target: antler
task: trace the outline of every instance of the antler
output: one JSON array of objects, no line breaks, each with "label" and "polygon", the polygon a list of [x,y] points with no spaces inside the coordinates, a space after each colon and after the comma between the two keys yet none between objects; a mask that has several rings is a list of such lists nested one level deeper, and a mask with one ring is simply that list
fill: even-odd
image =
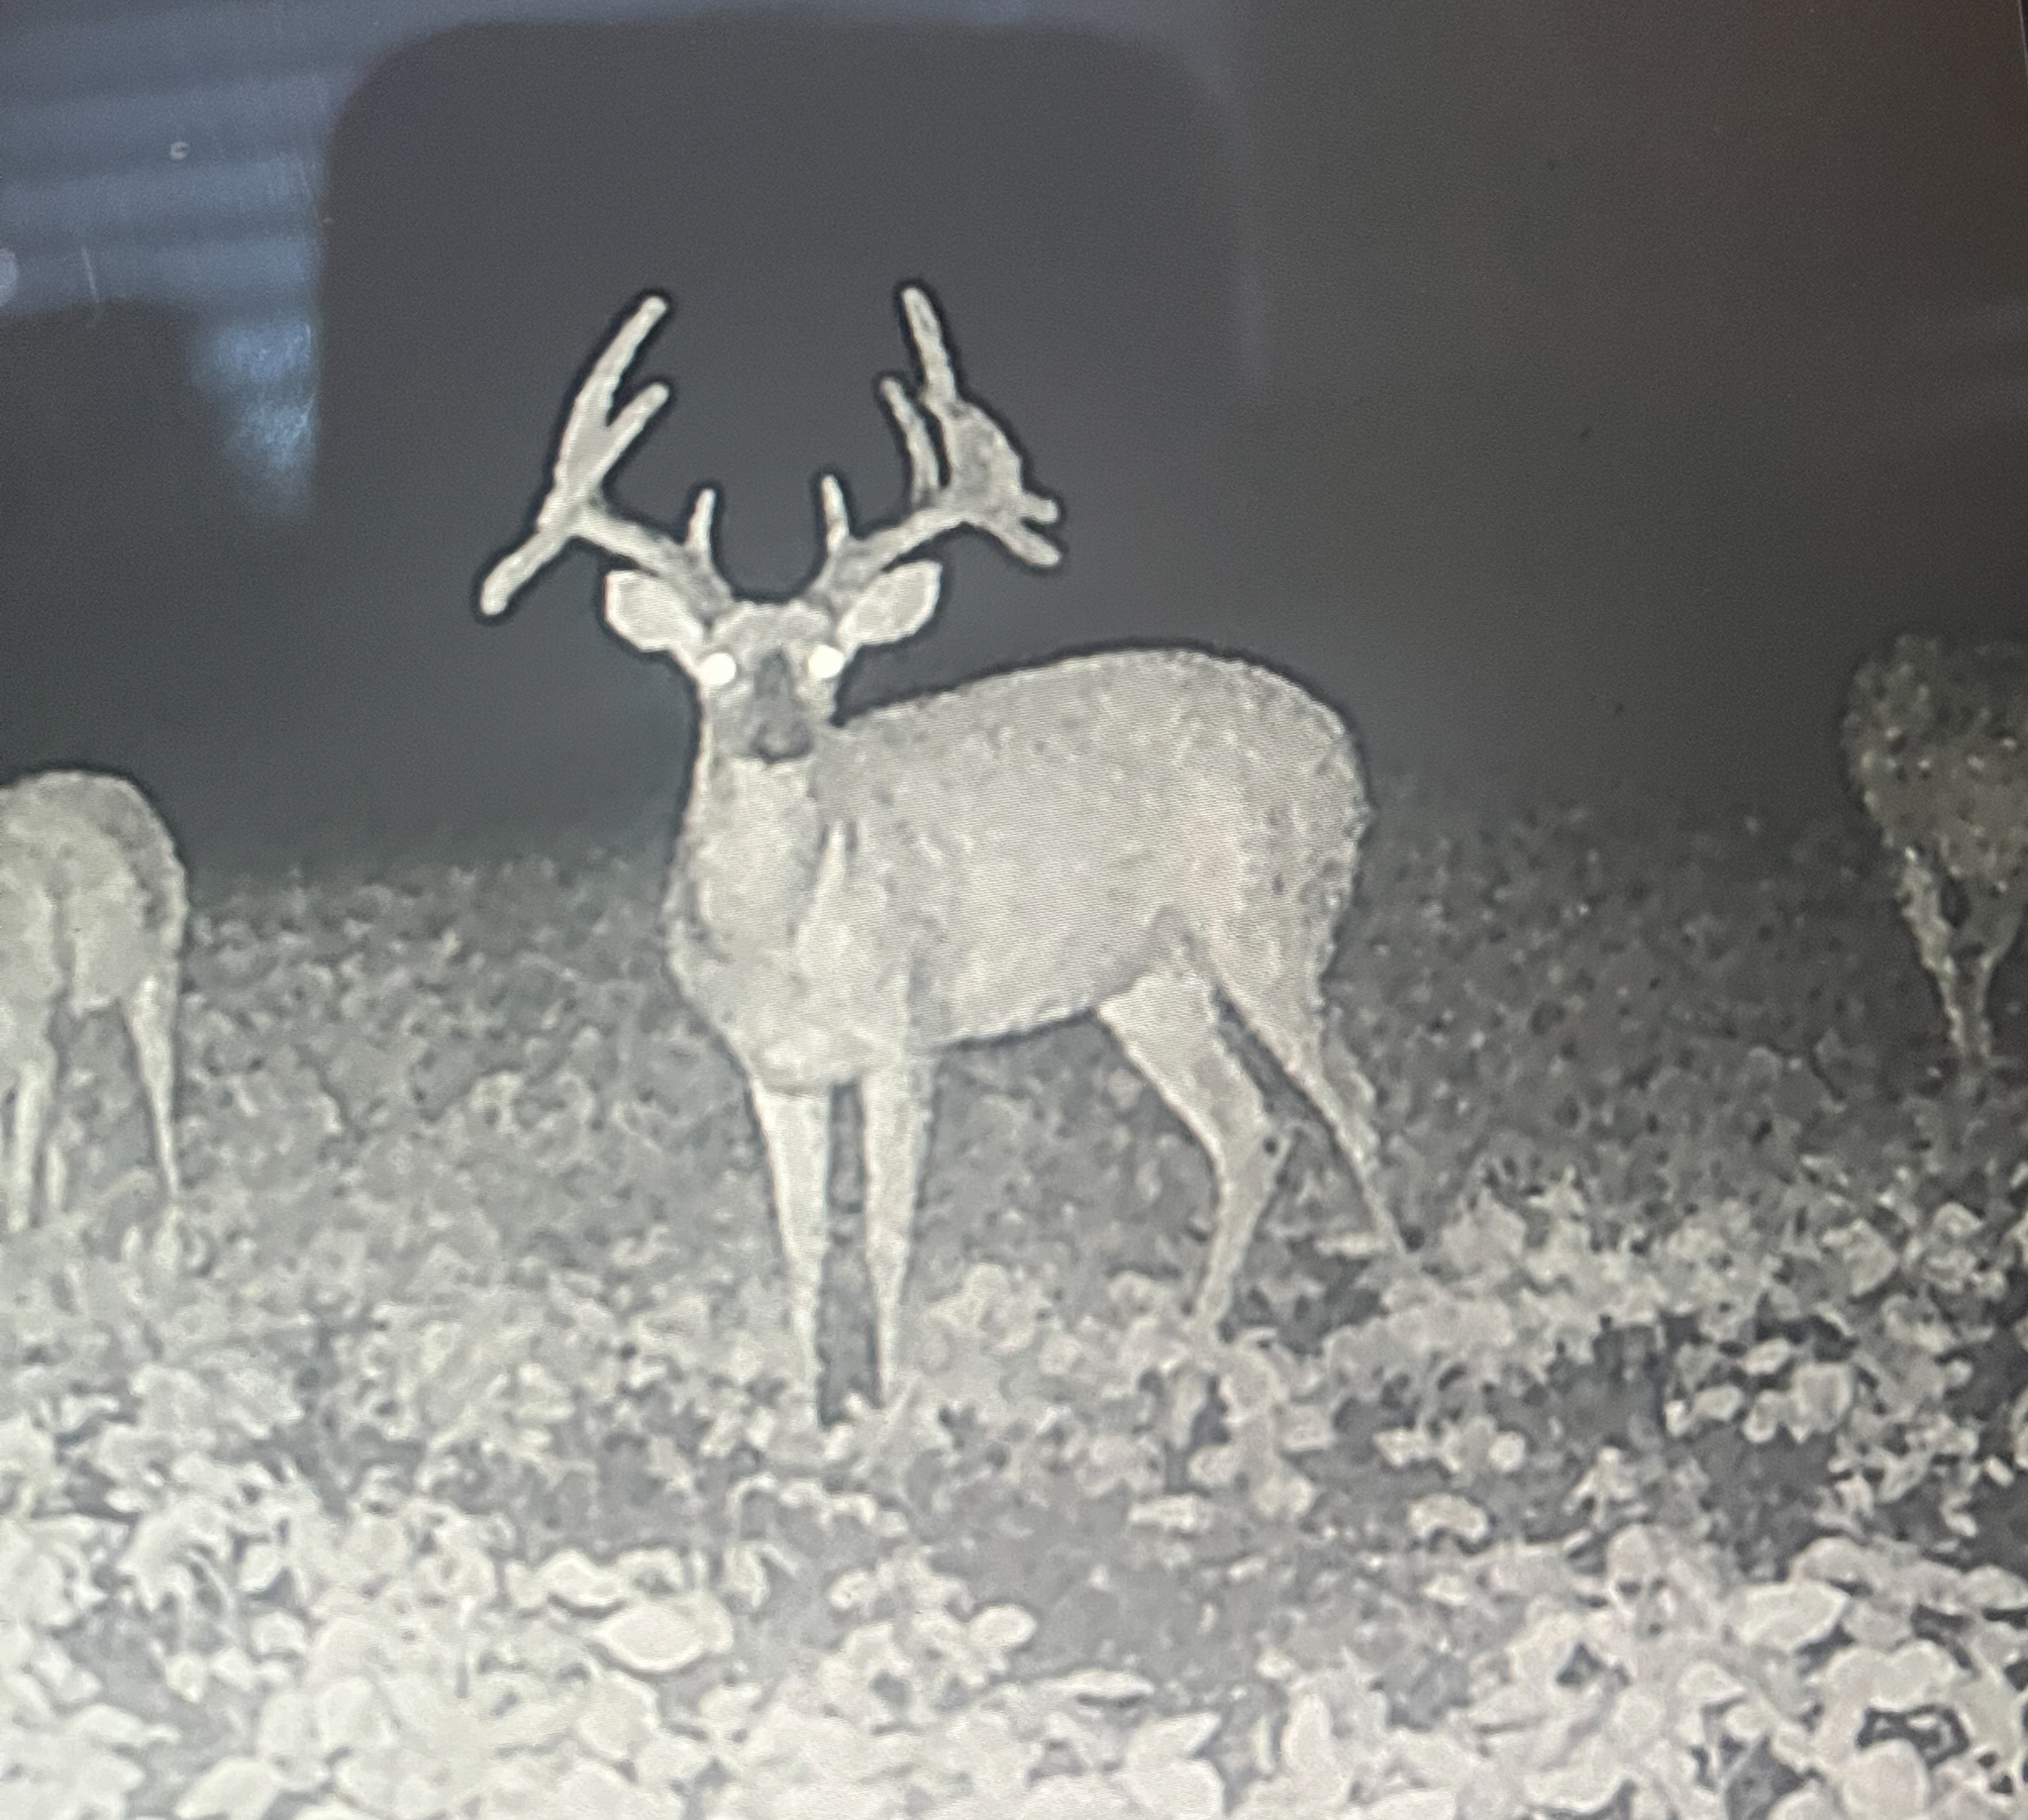
[{"label": "antler", "polygon": [[575,541],[583,541],[636,565],[667,584],[696,615],[707,621],[735,605],[732,589],[716,567],[711,546],[716,493],[709,485],[697,490],[685,540],[679,543],[651,526],[618,516],[603,495],[607,476],[670,399],[670,386],[658,379],[637,392],[616,415],[613,408],[617,388],[641,347],[670,307],[665,295],[645,293],[595,360],[572,403],[557,447],[550,488],[539,506],[529,538],[494,563],[480,584],[478,610],[489,619],[505,612],[514,596]]},{"label": "antler", "polygon": [[[898,377],[884,375],[878,388],[909,461],[909,507],[901,519],[863,534],[855,533],[843,484],[834,472],[819,476],[818,491],[824,527],[824,559],[804,598],[824,597],[841,606],[902,557],[956,529],[975,529],[992,537],[1017,558],[1040,568],[1056,565],[1064,553],[1035,527],[1056,523],[1062,512],[1057,499],[1027,490],[1021,456],[1007,431],[976,402],[963,395],[936,305],[924,289],[910,284],[899,296],[922,374],[921,388],[912,398]],[[946,472],[928,419],[941,430]]]}]

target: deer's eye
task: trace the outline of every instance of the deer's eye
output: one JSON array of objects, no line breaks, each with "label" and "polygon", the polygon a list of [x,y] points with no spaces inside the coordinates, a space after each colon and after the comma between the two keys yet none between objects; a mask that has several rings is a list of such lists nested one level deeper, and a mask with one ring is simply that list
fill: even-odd
[{"label": "deer's eye", "polygon": [[704,656],[698,663],[696,674],[700,684],[709,689],[721,688],[728,684],[737,676],[739,669],[736,659],[726,651],[714,651]]},{"label": "deer's eye", "polygon": [[829,680],[838,676],[845,666],[845,656],[838,648],[829,644],[820,644],[812,648],[806,659],[807,668],[812,677],[818,680]]}]

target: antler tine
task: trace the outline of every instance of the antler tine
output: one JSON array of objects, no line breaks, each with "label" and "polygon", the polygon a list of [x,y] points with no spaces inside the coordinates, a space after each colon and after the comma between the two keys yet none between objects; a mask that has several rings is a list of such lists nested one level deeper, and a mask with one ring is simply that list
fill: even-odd
[{"label": "antler tine", "polygon": [[882,377],[877,388],[908,458],[910,470],[909,508],[917,509],[933,498],[943,477],[936,439],[925,416],[897,377],[890,374]]},{"label": "antler tine", "polygon": [[[900,292],[903,311],[923,378],[919,400],[943,429],[951,469],[950,488],[992,514],[990,522],[970,520],[1006,544],[1012,554],[1041,567],[1060,561],[1062,552],[1030,527],[1057,523],[1062,513],[1057,499],[1027,490],[1022,457],[1005,427],[963,392],[941,316],[931,295],[921,286],[907,285]],[[912,399],[891,375],[882,382],[882,395],[912,451],[917,437],[927,444],[928,434],[917,399]]]},{"label": "antler tine", "polygon": [[955,360],[949,348],[941,315],[928,291],[919,285],[904,285],[899,293],[904,318],[923,377],[922,396],[930,404],[957,402],[962,396]]},{"label": "antler tine", "polygon": [[717,489],[709,484],[697,488],[686,533],[685,545],[694,555],[708,562],[713,559],[713,537]]},{"label": "antler tine", "polygon": [[595,360],[572,403],[558,440],[553,470],[553,488],[541,512],[550,516],[589,497],[669,397],[666,382],[654,381],[633,398],[617,418],[612,411],[619,384],[645,341],[668,311],[668,299],[659,293],[646,294]]},{"label": "antler tine", "polygon": [[620,517],[605,500],[602,488],[613,469],[669,401],[671,388],[659,379],[647,384],[615,414],[613,406],[621,382],[641,348],[670,308],[667,297],[654,291],[643,296],[597,356],[574,397],[558,440],[550,486],[536,512],[530,536],[493,565],[480,584],[479,609],[488,618],[504,613],[516,594],[576,540],[628,560],[669,584],[699,616],[708,619],[731,608],[733,593],[715,566],[710,546],[714,489],[700,488],[686,541],[679,544],[653,527]]},{"label": "antler tine", "polygon": [[849,543],[853,535],[849,505],[842,481],[836,473],[826,472],[819,476],[818,487],[820,509],[823,522],[823,547],[827,556],[837,554]]},{"label": "antler tine", "polygon": [[977,402],[964,396],[937,307],[924,287],[906,285],[899,299],[922,378],[913,396],[898,376],[884,375],[877,388],[909,464],[908,506],[900,520],[860,535],[853,532],[842,486],[833,474],[820,476],[819,489],[825,524],[825,557],[809,592],[847,597],[904,556],[956,529],[975,529],[992,537],[1018,559],[1041,568],[1055,565],[1064,553],[1037,528],[1058,522],[1062,509],[1055,499],[1027,488],[1022,458],[1008,431]]}]

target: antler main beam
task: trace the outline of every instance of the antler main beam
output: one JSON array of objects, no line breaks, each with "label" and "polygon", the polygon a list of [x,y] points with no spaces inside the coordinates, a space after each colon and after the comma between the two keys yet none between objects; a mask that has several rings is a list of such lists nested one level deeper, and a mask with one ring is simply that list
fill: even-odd
[{"label": "antler main beam", "polygon": [[1064,553],[1036,528],[1056,523],[1062,514],[1058,500],[1028,489],[1021,455],[1006,429],[979,404],[963,395],[936,306],[923,287],[904,286],[899,298],[923,381],[913,397],[896,375],[882,376],[878,390],[910,464],[908,508],[901,519],[862,534],[854,531],[843,485],[834,472],[820,475],[818,489],[824,528],[824,560],[807,594],[846,600],[898,560],[955,529],[974,529],[992,537],[1018,559],[1037,567],[1055,566]]},{"label": "antler main beam", "polygon": [[[834,472],[820,475],[818,489],[824,529],[823,560],[804,597],[841,607],[900,559],[954,531],[970,528],[991,537],[1018,559],[1036,567],[1054,567],[1064,553],[1040,530],[1061,518],[1059,501],[1028,489],[1022,457],[1007,430],[977,402],[963,395],[936,306],[926,289],[910,284],[899,297],[922,379],[913,395],[894,374],[882,377],[878,390],[909,463],[908,502],[903,517],[862,533],[854,530],[844,485]],[[493,564],[479,585],[478,608],[489,619],[505,613],[517,594],[575,542],[587,543],[658,577],[705,623],[733,608],[737,599],[716,564],[711,542],[716,490],[699,488],[683,541],[615,512],[604,491],[612,472],[670,400],[670,386],[653,380],[615,411],[618,389],[640,349],[670,309],[667,297],[651,291],[641,298],[592,363],[558,434],[550,486],[536,510],[531,534]]]},{"label": "antler main beam", "polygon": [[537,509],[531,534],[492,565],[481,583],[477,604],[482,615],[493,619],[506,611],[517,594],[575,541],[587,543],[656,575],[680,594],[691,609],[707,620],[734,605],[731,589],[717,569],[711,546],[716,494],[709,486],[698,490],[685,539],[680,543],[653,527],[618,515],[603,494],[610,473],[670,400],[670,387],[659,379],[645,386],[615,414],[614,403],[620,384],[641,348],[669,310],[669,299],[653,291],[643,296],[597,357],[576,394],[558,441],[550,487]]}]

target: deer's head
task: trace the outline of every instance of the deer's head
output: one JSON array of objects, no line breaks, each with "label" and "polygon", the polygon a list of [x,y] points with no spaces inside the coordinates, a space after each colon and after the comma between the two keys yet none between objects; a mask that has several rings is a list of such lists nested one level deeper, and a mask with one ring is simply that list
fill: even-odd
[{"label": "deer's head", "polygon": [[920,559],[874,575],[840,609],[807,592],[786,603],[735,601],[708,619],[658,576],[639,570],[617,570],[605,579],[604,616],[609,627],[636,650],[670,657],[692,680],[719,753],[775,764],[808,757],[819,727],[832,719],[841,676],[860,648],[902,641],[925,625],[936,608],[942,577],[941,564]]},{"label": "deer's head", "polygon": [[666,312],[667,299],[652,293],[641,300],[590,368],[560,435],[552,483],[529,539],[495,564],[482,583],[478,606],[487,618],[503,613],[516,592],[577,538],[630,562],[607,576],[603,614],[610,629],[639,651],[670,657],[690,676],[718,751],[773,764],[803,758],[833,712],[839,679],[859,649],[906,640],[930,620],[939,599],[943,565],[914,554],[956,530],[980,530],[1034,567],[1055,565],[1063,553],[1037,529],[1060,517],[1058,501],[1027,489],[1019,453],[1003,426],[962,392],[937,309],[925,289],[910,284],[898,297],[922,376],[913,395],[891,374],[878,389],[910,466],[908,507],[896,521],[856,531],[843,483],[829,472],[818,479],[824,554],[815,575],[787,602],[739,599],[717,564],[713,544],[716,488],[698,488],[682,542],[614,512],[603,494],[605,477],[668,400],[668,386],[657,380],[614,413],[616,389],[642,344]]}]

